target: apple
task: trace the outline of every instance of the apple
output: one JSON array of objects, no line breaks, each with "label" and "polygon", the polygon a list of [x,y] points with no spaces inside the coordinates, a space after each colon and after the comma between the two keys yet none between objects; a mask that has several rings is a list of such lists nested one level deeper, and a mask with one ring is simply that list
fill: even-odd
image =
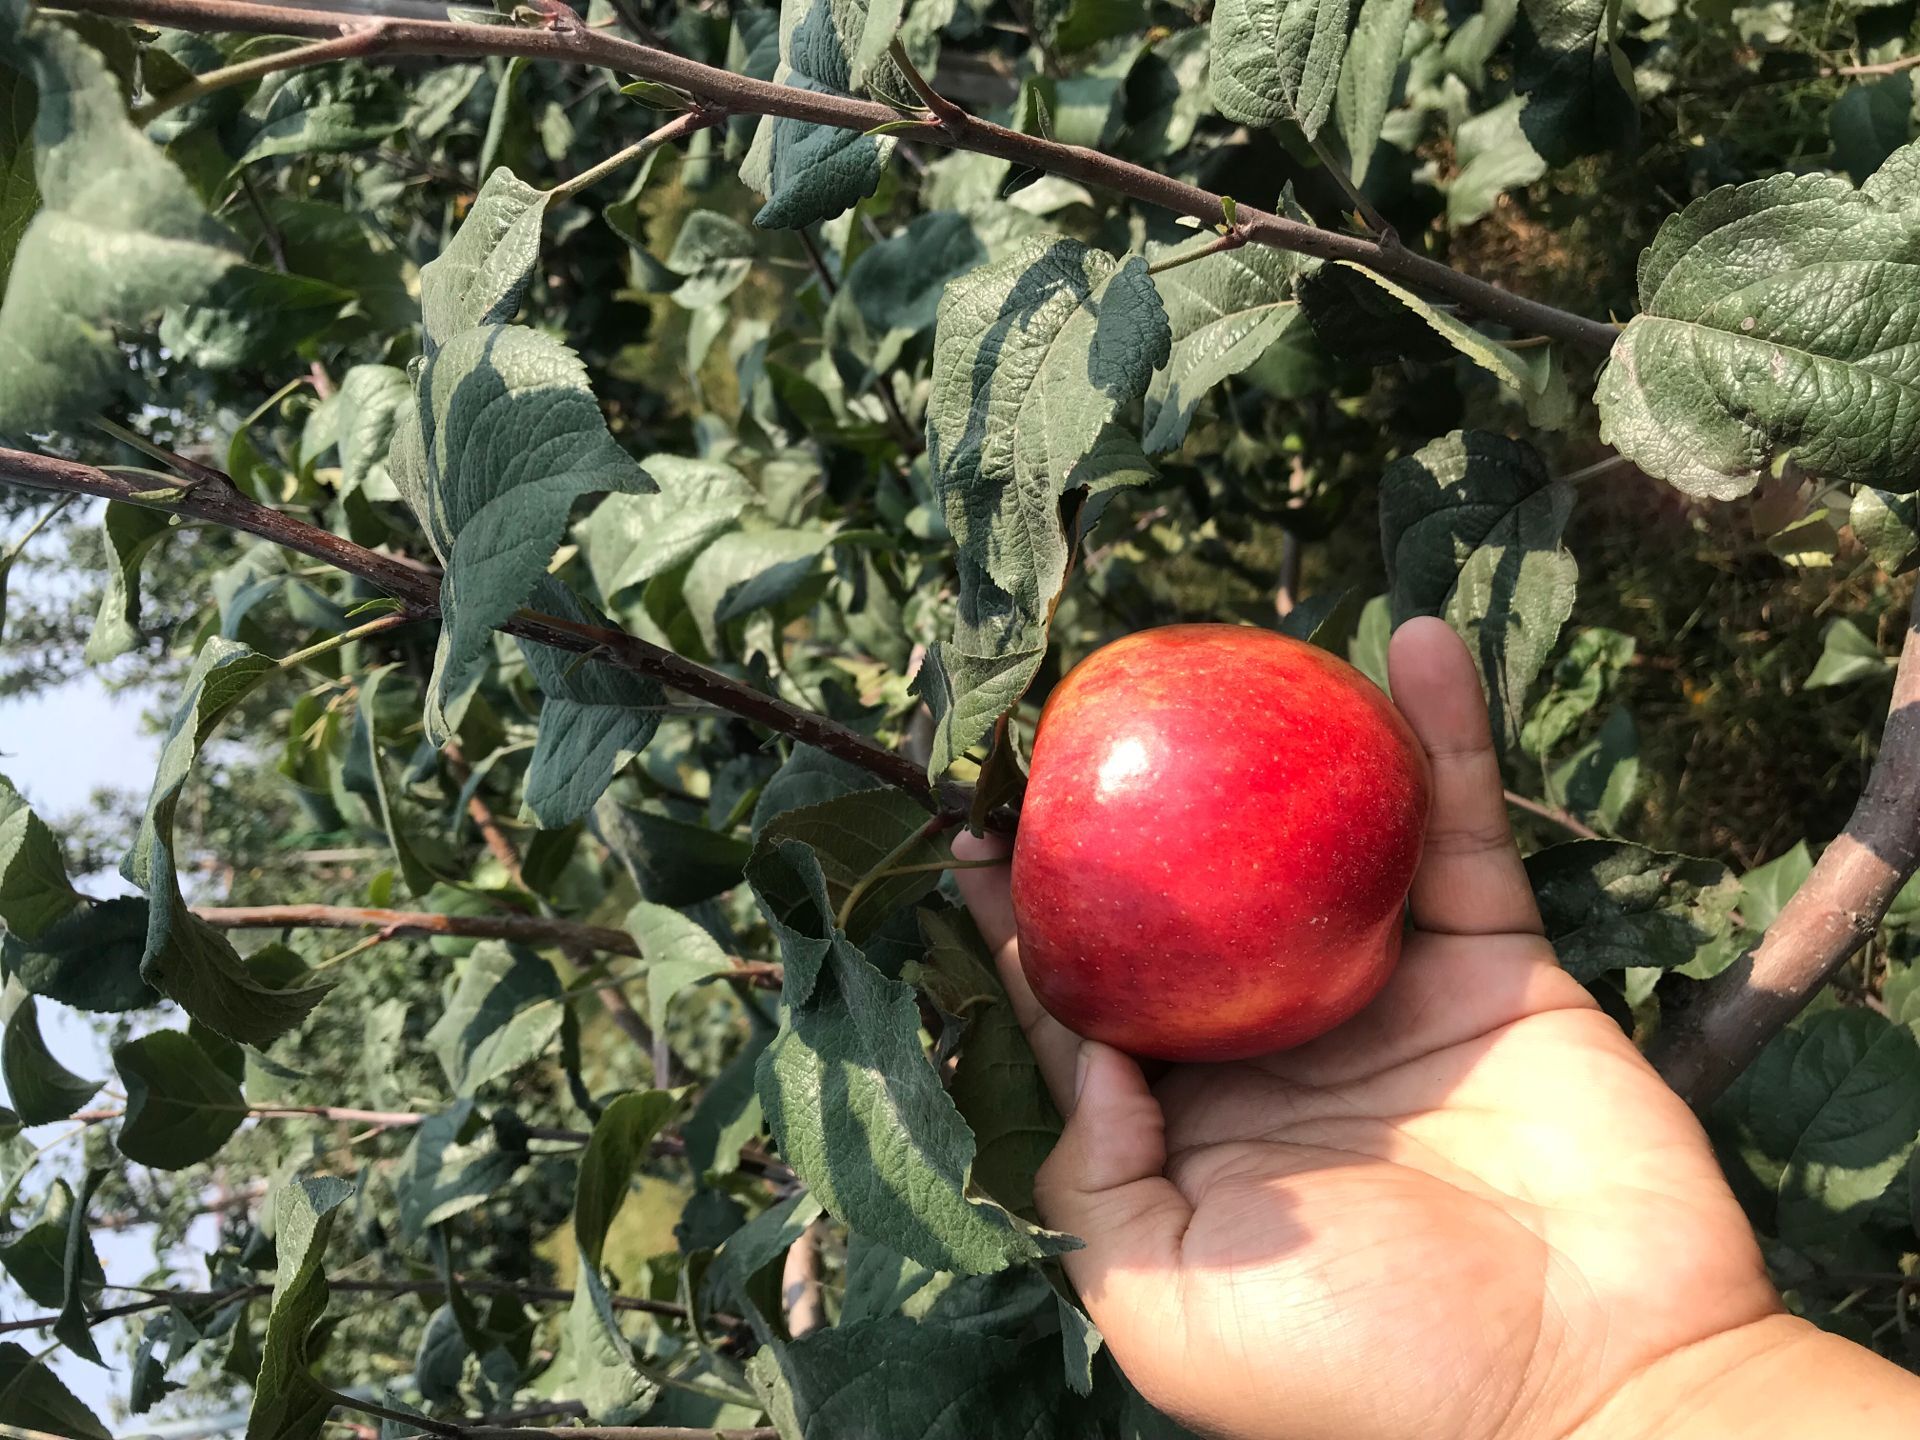
[{"label": "apple", "polygon": [[1044,1009],[1071,1029],[1139,1056],[1179,1061],[1235,1060],[1305,1043],[1349,1019],[1381,990],[1400,955],[1406,897],[1420,857],[1429,804],[1429,773],[1422,747],[1390,700],[1358,670],[1323,650],[1258,628],[1194,623],[1147,630],[1108,644],[1077,665],[1052,692],[1040,719],[1012,860],[1012,896],[1023,970]]}]

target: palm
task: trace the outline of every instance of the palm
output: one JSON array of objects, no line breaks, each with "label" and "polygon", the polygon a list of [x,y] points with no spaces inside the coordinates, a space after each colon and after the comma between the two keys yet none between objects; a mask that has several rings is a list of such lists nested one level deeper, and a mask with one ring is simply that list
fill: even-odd
[{"label": "palm", "polygon": [[1394,691],[1434,764],[1434,815],[1412,902],[1416,930],[1390,986],[1364,1014],[1312,1045],[1247,1062],[1171,1069],[1150,1088],[1128,1058],[1073,1036],[1037,1008],[1020,974],[1004,875],[974,870],[961,878],[1057,1097],[1074,1116],[1036,1184],[1043,1219],[1087,1239],[1067,1267],[1120,1365],[1151,1399],[1190,1424],[1225,1435],[1340,1440],[1441,1435],[1468,1440],[1563,1436],[1635,1370],[1683,1345],[1779,1309],[1753,1241],[1696,1122],[1617,1027],[1554,962],[1510,840],[1472,663],[1445,627],[1414,621],[1394,641]]}]

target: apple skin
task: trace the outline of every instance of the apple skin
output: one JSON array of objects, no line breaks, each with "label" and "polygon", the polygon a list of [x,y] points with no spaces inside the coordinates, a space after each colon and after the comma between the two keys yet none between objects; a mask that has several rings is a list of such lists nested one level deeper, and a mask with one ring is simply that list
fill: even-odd
[{"label": "apple skin", "polygon": [[1039,723],[1012,861],[1012,897],[1023,970],[1043,1008],[1072,1030],[1139,1056],[1183,1062],[1241,1059],[1305,1043],[1353,1016],[1382,989],[1400,953],[1406,897],[1422,850],[1431,787],[1425,752],[1391,701],[1359,671],[1323,650],[1264,630],[1221,623],[1148,629],[1107,645],[1076,666],[1052,692]]}]

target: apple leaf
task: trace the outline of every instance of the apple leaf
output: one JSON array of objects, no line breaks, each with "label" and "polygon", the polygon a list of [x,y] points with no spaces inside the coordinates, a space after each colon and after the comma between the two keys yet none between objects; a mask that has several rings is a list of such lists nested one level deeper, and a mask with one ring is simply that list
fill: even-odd
[{"label": "apple leaf", "polygon": [[342,1179],[325,1175],[283,1183],[274,1198],[274,1246],[276,1275],[245,1440],[311,1440],[320,1434],[337,1400],[311,1374],[310,1340],[327,1307],[329,1290],[323,1265],[329,1237],[340,1207],[355,1194],[353,1185]]},{"label": "apple leaf", "polygon": [[102,527],[112,559],[94,626],[83,651],[83,660],[96,666],[134,649],[141,641],[140,619],[141,609],[140,572],[145,556],[172,528],[173,516],[145,507],[111,501],[106,505]]},{"label": "apple leaf", "polygon": [[1640,310],[1617,339],[1597,390],[1602,437],[1644,470],[1693,495],[1730,500],[1751,491],[1781,453],[1791,451],[1802,470],[1826,480],[1910,491],[1920,482],[1920,415],[1913,358],[1920,350],[1920,234],[1910,190],[1920,146],[1897,151],[1860,189],[1829,174],[1786,174],[1714,190],[1665,221],[1638,263]]},{"label": "apple leaf", "polygon": [[35,1355],[13,1341],[0,1342],[0,1413],[6,1413],[10,1422],[39,1432],[80,1440],[112,1440],[111,1432],[74,1396],[48,1365],[48,1357]]},{"label": "apple leaf", "polygon": [[755,893],[781,944],[788,971],[780,1031],[758,1064],[758,1093],[781,1152],[831,1214],[930,1268],[982,1274],[1058,1252],[1076,1243],[1028,1225],[998,1205],[971,1197],[969,1186],[976,1142],[921,1047],[919,1014],[911,987],[879,972],[835,924],[825,875],[814,852],[798,840],[764,838],[750,870]]},{"label": "apple leaf", "polygon": [[1479,431],[1455,431],[1390,464],[1380,483],[1380,514],[1394,624],[1419,613],[1443,616],[1468,642],[1486,689],[1496,737],[1514,738],[1521,723],[1526,692],[1545,663],[1572,608],[1578,567],[1561,541],[1573,502],[1572,486],[1551,478],[1538,454],[1527,444]]},{"label": "apple leaf", "polygon": [[218,1064],[193,1034],[179,1031],[155,1031],[115,1047],[113,1059],[127,1096],[126,1118],[115,1139],[121,1153],[136,1163],[164,1170],[177,1170],[211,1158],[247,1117],[247,1106],[238,1080]]},{"label": "apple leaf", "polygon": [[1212,14],[1210,82],[1215,105],[1223,116],[1238,123],[1262,128],[1290,119],[1310,139],[1318,133],[1333,103],[1347,41],[1350,0],[1219,0]]},{"label": "apple leaf", "polygon": [[4,775],[0,775],[0,918],[14,942],[31,941],[83,902],[68,879],[58,840]]},{"label": "apple leaf", "polygon": [[63,1066],[46,1044],[39,1030],[35,998],[10,981],[8,988],[11,1006],[0,1042],[0,1075],[4,1075],[6,1090],[21,1123],[33,1127],[73,1115],[100,1087],[101,1082],[76,1075]]},{"label": "apple leaf", "polygon": [[1534,150],[1550,164],[1563,165],[1584,154],[1632,143],[1638,127],[1631,66],[1617,48],[1622,0],[1523,0],[1527,23],[1517,39],[1514,88],[1529,99],[1520,116],[1521,125]]},{"label": "apple leaf", "polygon": [[1920,494],[1901,494],[1864,486],[1855,492],[1850,508],[1849,523],[1855,535],[1877,564],[1892,574],[1900,574],[1911,568],[1920,549]]},{"label": "apple leaf", "polygon": [[519,946],[488,940],[460,962],[453,995],[425,1039],[438,1058],[455,1095],[470,1096],[489,1081],[513,1072],[543,1055],[560,1029],[564,1004],[560,982],[551,962]]},{"label": "apple leaf", "polygon": [[1526,859],[1527,874],[1562,967],[1585,984],[1608,971],[1636,967],[1674,968],[1690,963],[1704,950],[1724,942],[1732,930],[1732,914],[1740,902],[1740,883],[1719,862],[1657,852],[1622,841],[1579,840],[1543,849]]},{"label": "apple leaf", "polygon": [[1413,0],[1362,0],[1339,75],[1335,99],[1335,119],[1351,159],[1350,176],[1356,186],[1364,182],[1392,100],[1396,77],[1414,8]]},{"label": "apple leaf", "polygon": [[936,776],[982,739],[1031,682],[1045,652],[1047,622],[1064,580],[1069,545],[1058,508],[1082,461],[1094,452],[1110,422],[1145,393],[1154,371],[1171,357],[1171,333],[1165,308],[1141,258],[1121,262],[1072,240],[1037,237],[1018,244],[1004,259],[969,272],[949,286],[937,320],[927,431],[929,463],[958,552],[959,602],[953,637],[931,648],[919,684],[936,720],[929,772]]}]

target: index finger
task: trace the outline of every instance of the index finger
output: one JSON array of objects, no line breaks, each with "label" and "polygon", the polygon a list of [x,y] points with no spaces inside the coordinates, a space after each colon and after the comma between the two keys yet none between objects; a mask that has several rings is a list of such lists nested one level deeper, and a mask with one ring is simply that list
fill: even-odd
[{"label": "index finger", "polygon": [[1543,933],[1543,925],[1508,823],[1502,779],[1477,672],[1464,643],[1444,621],[1424,616],[1407,622],[1393,635],[1388,656],[1393,698],[1424,747],[1432,770],[1432,805],[1423,855],[1410,895],[1413,924],[1426,931],[1459,935]]},{"label": "index finger", "polygon": [[[992,954],[1016,1018],[1026,1036],[1055,1103],[1063,1117],[1073,1109],[1075,1072],[1081,1038],[1047,1013],[1034,996],[1019,960],[1017,932],[1010,890],[1010,866],[956,870],[955,879],[964,900]],[[1005,838],[961,833],[952,846],[955,859],[978,860],[1005,857],[1011,849]]]}]

